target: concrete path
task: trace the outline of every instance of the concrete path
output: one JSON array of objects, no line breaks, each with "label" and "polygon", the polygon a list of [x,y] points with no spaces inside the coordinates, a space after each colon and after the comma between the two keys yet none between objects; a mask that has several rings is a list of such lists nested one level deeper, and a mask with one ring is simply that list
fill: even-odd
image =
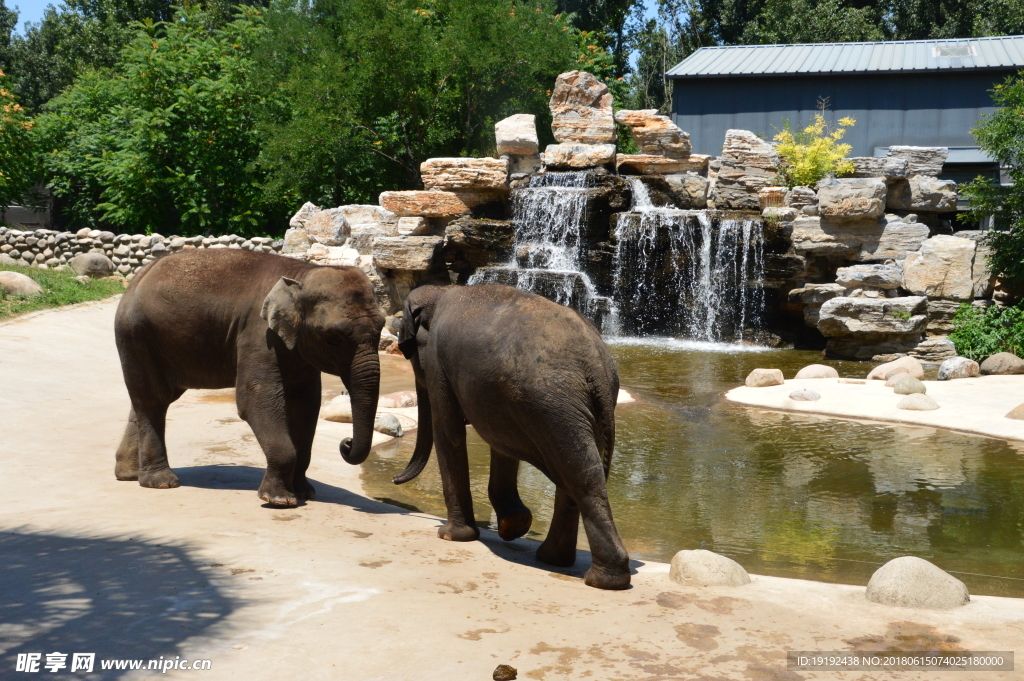
[{"label": "concrete path", "polygon": [[[1024,402],[1024,375],[1007,376],[983,376],[945,381],[925,381],[927,394],[939,404],[939,409],[928,411],[897,410],[896,404],[905,396],[896,394],[880,380],[857,382],[850,379],[790,379],[782,385],[756,388],[742,386],[725,393],[728,400],[746,405],[773,409],[851,418],[937,427],[1007,439],[1024,440],[1024,421],[1004,418],[1007,413]],[[789,393],[802,388],[814,390],[822,396],[820,400],[808,402],[790,400]]]},{"label": "concrete path", "polygon": [[[174,490],[149,490],[113,478],[113,456],[129,409],[111,334],[115,303],[106,302],[43,315],[0,327],[0,465],[6,498],[0,509],[0,679],[71,678],[333,679],[488,679],[500,662],[519,668],[519,679],[776,679],[934,679],[935,673],[786,672],[785,650],[948,649],[1012,650],[1024,641],[1024,601],[977,596],[964,608],[948,611],[903,610],[867,603],[862,588],[755,576],[752,584],[738,588],[690,589],[669,582],[666,565],[636,562],[633,589],[606,593],[582,585],[587,555],[571,570],[554,571],[534,562],[534,541],[502,542],[487,531],[481,541],[460,545],[435,538],[438,519],[377,503],[361,495],[359,469],[343,463],[336,447],[348,426],[320,423],[311,473],[319,498],[297,509],[263,507],[255,492],[263,473],[263,457],[246,424],[239,421],[228,391],[192,392],[171,408],[168,430],[170,458],[184,485]],[[95,652],[98,659],[211,659],[210,672],[15,673],[18,653]],[[1023,672],[966,673],[949,678],[1021,679]]]}]

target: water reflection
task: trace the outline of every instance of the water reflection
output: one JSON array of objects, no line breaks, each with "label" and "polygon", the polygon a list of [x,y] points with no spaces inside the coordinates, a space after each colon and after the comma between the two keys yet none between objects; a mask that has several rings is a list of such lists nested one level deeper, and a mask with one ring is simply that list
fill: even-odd
[{"label": "water reflection", "polygon": [[[758,366],[779,367],[790,378],[801,365],[822,361],[816,353],[790,351],[728,352],[618,344],[612,346],[622,381],[641,401],[617,409],[617,447],[609,487],[615,519],[628,549],[638,557],[667,561],[678,549],[698,547],[703,540],[709,548],[733,557],[754,573],[864,584],[879,564],[899,555],[915,554],[954,572],[976,593],[1024,597],[1024,461],[1021,444],[927,428],[894,426],[750,409],[723,402],[720,396]],[[413,435],[376,451],[364,466],[364,481],[373,497],[388,498],[443,516],[445,512],[435,460],[417,480],[400,487],[389,482],[411,456]],[[524,464],[520,479],[521,496],[534,513],[533,536],[543,537],[551,512],[552,485],[540,473]],[[471,431],[469,447],[477,521],[494,520],[486,495],[489,448]],[[828,362],[846,376],[863,377],[869,367],[856,362]]]}]

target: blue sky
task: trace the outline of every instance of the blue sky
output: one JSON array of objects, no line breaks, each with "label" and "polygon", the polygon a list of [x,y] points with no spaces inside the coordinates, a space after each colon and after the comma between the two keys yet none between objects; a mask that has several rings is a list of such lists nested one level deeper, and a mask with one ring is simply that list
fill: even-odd
[{"label": "blue sky", "polygon": [[20,33],[24,23],[28,21],[37,22],[42,18],[45,8],[50,4],[58,4],[56,0],[7,0],[6,5],[11,8],[17,7],[18,13],[18,30]]}]

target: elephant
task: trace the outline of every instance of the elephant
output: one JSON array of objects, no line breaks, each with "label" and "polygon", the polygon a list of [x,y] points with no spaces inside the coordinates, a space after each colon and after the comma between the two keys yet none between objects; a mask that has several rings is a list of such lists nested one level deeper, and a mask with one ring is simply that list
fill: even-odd
[{"label": "elephant", "polygon": [[378,343],[384,322],[367,275],[355,267],[316,266],[293,258],[238,249],[190,250],[162,256],[144,267],[130,283],[119,304],[115,319],[115,338],[132,410],[116,456],[115,475],[118,480],[136,480],[143,488],[178,488],[179,480],[169,466],[164,438],[166,409],[189,388],[212,389],[234,387],[238,415],[249,424],[267,459],[267,468],[257,495],[273,506],[295,506],[300,501],[314,498],[315,490],[306,478],[321,401],[321,371],[339,376],[351,395],[354,434],[340,443],[341,456],[351,464],[363,463],[370,451],[380,378]]},{"label": "elephant", "polygon": [[405,470],[393,479],[399,485],[416,477],[424,468],[435,443],[448,519],[438,531],[439,538],[456,541],[478,540],[471,498],[465,426],[469,423],[490,446],[491,467],[487,494],[497,515],[499,536],[507,542],[526,534],[533,517],[520,498],[517,486],[519,463],[524,460],[545,474],[556,486],[553,517],[548,535],[535,553],[539,562],[562,567],[574,565],[580,515],[592,550],[593,560],[585,575],[585,584],[602,589],[625,589],[630,585],[629,559],[613,520],[606,487],[615,439],[615,409],[619,383],[614,361],[595,327],[577,312],[539,296],[497,283],[468,286],[422,286],[411,291],[404,303],[398,346],[413,365],[418,401],[418,429],[414,452]]}]

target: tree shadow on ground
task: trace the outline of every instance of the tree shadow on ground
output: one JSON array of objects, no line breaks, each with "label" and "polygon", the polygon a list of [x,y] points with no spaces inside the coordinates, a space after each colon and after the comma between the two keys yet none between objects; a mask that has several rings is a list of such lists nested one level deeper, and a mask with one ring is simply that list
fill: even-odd
[{"label": "tree shadow on ground", "polygon": [[[177,646],[190,637],[200,635],[226,617],[239,606],[210,581],[209,567],[196,563],[184,548],[128,539],[79,538],[13,530],[0,533],[0,660],[0,678],[14,677],[19,653],[42,653],[40,672],[51,679],[117,679],[131,672],[101,669],[101,660],[129,658],[146,660],[180,656]],[[93,674],[70,673],[73,653],[96,653]],[[47,653],[68,653],[66,668],[54,674],[44,668]]]}]

